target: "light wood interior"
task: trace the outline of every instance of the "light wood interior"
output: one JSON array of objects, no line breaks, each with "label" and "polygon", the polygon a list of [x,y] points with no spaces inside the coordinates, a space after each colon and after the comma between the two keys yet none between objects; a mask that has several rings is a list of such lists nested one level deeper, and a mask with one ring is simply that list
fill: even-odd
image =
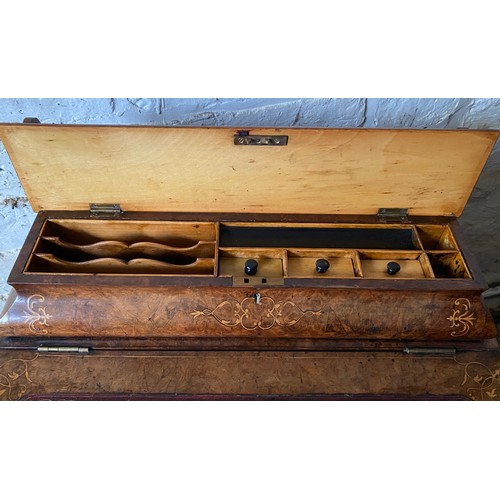
[{"label": "light wood interior", "polygon": [[200,275],[213,274],[214,260],[210,259],[197,258],[192,263],[186,264],[178,264],[160,261],[148,258],[140,258],[132,259],[128,261],[115,258],[99,258],[81,262],[72,262],[61,259],[51,254],[36,253],[32,266],[37,266],[59,273],[78,274],[82,273],[101,274],[181,274]]},{"label": "light wood interior", "polygon": [[203,241],[215,241],[216,233],[215,223],[206,222],[147,221],[114,220],[96,219],[92,220],[82,219],[53,219],[48,221],[45,230],[45,236],[52,235],[77,239],[80,244],[89,244],[107,240],[118,240],[125,243],[152,242],[175,246],[191,246]]},{"label": "light wood interior", "polygon": [[[330,249],[318,249],[310,250],[296,249],[287,251],[288,271],[287,275],[290,277],[307,278],[351,278],[362,275],[356,272],[356,266],[355,264],[357,252],[351,251],[333,251]],[[324,259],[328,261],[330,266],[326,272],[321,274],[316,271],[316,261],[319,259]]]},{"label": "light wood interior", "polygon": [[256,278],[268,278],[283,277],[285,273],[284,264],[284,258],[285,254],[283,250],[277,250],[265,251],[261,249],[240,249],[221,249],[219,255],[219,272],[221,276],[240,277],[245,277],[245,264],[248,259],[254,259],[258,264],[257,272],[255,275]]},{"label": "light wood interior", "polygon": [[[428,277],[421,262],[422,253],[414,252],[372,252],[366,251],[360,253],[361,267],[364,278],[383,279],[424,279]],[[390,262],[396,262],[400,267],[400,271],[395,275],[389,275],[387,271],[387,264]]]},{"label": "light wood interior", "polygon": [[435,252],[430,252],[427,254],[436,278],[462,278],[469,279],[472,277],[462,256],[459,252],[451,252],[447,253]]},{"label": "light wood interior", "polygon": [[189,247],[179,247],[148,241],[128,244],[122,241],[99,241],[93,244],[83,245],[69,243],[59,237],[46,236],[41,239],[52,244],[62,250],[71,250],[83,252],[95,257],[105,258],[108,257],[116,257],[125,258],[137,253],[141,254],[146,257],[155,257],[159,258],[164,257],[181,252],[186,256],[193,256],[208,257],[214,253],[214,248],[215,242],[209,241],[200,241]]},{"label": "light wood interior", "polygon": [[456,216],[461,214],[498,135],[498,131],[448,130],[317,129],[246,129],[250,134],[273,135],[288,135],[288,146],[234,146],[235,128],[209,128],[34,125],[0,125],[0,135],[34,210],[87,210],[90,203],[119,203],[124,211],[333,214],[376,214],[380,208],[407,208],[410,215],[433,215]]},{"label": "light wood interior", "polygon": [[424,249],[429,250],[451,250],[449,249],[457,250],[458,246],[449,227],[445,225],[417,225],[417,232]]},{"label": "light wood interior", "polygon": [[26,267],[27,273],[84,274],[151,274],[174,275],[216,275],[216,227],[215,223],[199,222],[190,222],[107,220],[54,219],[46,222],[39,237]]},{"label": "light wood interior", "polygon": [[[431,279],[454,278],[471,279],[471,274],[459,250],[449,225],[421,225],[403,224],[391,225],[391,230],[404,232],[403,244],[410,244],[410,251],[389,245],[400,241],[391,234],[388,245],[382,248],[369,248],[372,242],[381,243],[373,229],[388,229],[388,224],[319,224],[273,224],[245,223],[240,227],[252,229],[256,235],[264,228],[272,230],[269,237],[274,238],[272,233],[282,227],[300,230],[287,233],[288,245],[272,248],[263,239],[260,245],[228,247],[220,246],[221,223],[123,220],[52,219],[45,222],[25,268],[25,273],[44,274],[146,274],[228,277],[238,278],[237,283],[282,285],[285,278],[347,279],[351,278],[374,279]],[[301,235],[306,228],[314,231],[315,226],[319,231],[331,227],[348,230],[341,238],[345,242],[351,228],[370,231],[370,237],[366,239],[366,246],[354,248],[338,248],[331,246],[312,248],[304,247],[304,239]],[[244,272],[245,263],[249,258],[258,261],[258,273],[250,278]],[[316,264],[317,259],[326,259],[330,266],[326,273],[317,273]],[[387,274],[387,262],[398,262],[402,269],[395,275]],[[305,242],[314,239],[314,232],[309,232]],[[357,230],[356,241],[364,241]],[[337,233],[327,233],[327,238]]]}]

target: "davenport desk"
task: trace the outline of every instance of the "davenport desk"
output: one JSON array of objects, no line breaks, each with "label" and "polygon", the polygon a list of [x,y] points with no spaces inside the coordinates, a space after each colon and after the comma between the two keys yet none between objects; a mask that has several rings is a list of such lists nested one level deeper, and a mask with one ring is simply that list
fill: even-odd
[{"label": "davenport desk", "polygon": [[496,399],[500,373],[500,356],[494,323],[480,296],[487,286],[457,221],[499,134],[490,130],[263,129],[42,125],[31,119],[29,124],[0,124],[0,135],[32,206],[38,213],[8,280],[14,289],[0,317],[0,399]]}]

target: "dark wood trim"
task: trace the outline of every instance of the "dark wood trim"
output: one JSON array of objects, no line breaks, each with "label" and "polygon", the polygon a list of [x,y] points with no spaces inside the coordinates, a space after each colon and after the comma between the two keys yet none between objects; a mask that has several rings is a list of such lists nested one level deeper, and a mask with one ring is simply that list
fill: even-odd
[{"label": "dark wood trim", "polygon": [[[120,220],[182,221],[235,222],[265,222],[314,223],[340,223],[365,224],[381,223],[375,215],[361,215],[357,214],[349,215],[323,214],[287,214],[271,213],[267,214],[257,213],[219,213],[197,212],[124,212],[119,216]],[[89,211],[40,211],[47,219],[59,219],[63,218],[74,219],[89,219]],[[409,216],[409,220],[403,224],[447,224],[455,218],[442,216]],[[384,222],[389,226],[393,224],[401,225],[401,222]]]},{"label": "dark wood trim", "polygon": [[334,339],[252,338],[205,338],[201,337],[193,338],[178,337],[166,338],[132,338],[120,337],[110,338],[69,337],[51,338],[17,337],[8,337],[0,339],[0,351],[22,349],[32,351],[36,351],[38,347],[62,346],[77,347],[90,347],[90,355],[106,352],[118,352],[132,351],[136,353],[143,352],[169,353],[180,350],[187,351],[232,351],[236,350],[255,351],[300,351],[351,352],[355,351],[364,352],[405,352],[405,349],[447,350],[454,349],[458,352],[497,351],[499,347],[497,339],[462,341],[435,341],[359,340]]},{"label": "dark wood trim", "polygon": [[[159,276],[151,275],[58,275],[46,273],[42,274],[24,274],[16,275],[12,273],[7,283],[18,288],[22,285],[38,285],[57,286],[61,285],[82,286],[91,286],[150,287],[233,287],[232,278],[226,277]],[[487,285],[481,286],[475,279],[432,279],[412,280],[353,278],[344,279],[298,278],[284,278],[284,285],[277,285],[249,286],[247,290],[258,290],[264,288],[281,288],[285,287],[307,289],[350,289],[420,291],[462,291],[481,292],[487,289]]]},{"label": "dark wood trim", "polygon": [[462,394],[451,395],[447,394],[439,395],[428,394],[424,395],[384,394],[269,394],[215,394],[169,394],[125,393],[105,393],[101,394],[89,393],[62,393],[36,394],[30,394],[20,400],[27,401],[425,401],[429,400],[438,401],[467,401],[471,400]]},{"label": "dark wood trim", "polygon": [[36,242],[39,236],[44,223],[47,218],[44,213],[40,212],[36,217],[15,262],[7,281],[8,284],[16,283],[23,278],[23,271],[29,259]]},{"label": "dark wood trim", "polygon": [[18,285],[45,285],[49,286],[68,285],[76,286],[80,285],[85,286],[115,286],[136,288],[139,287],[179,287],[183,288],[188,287],[232,287],[232,279],[227,277],[205,277],[181,276],[137,275],[94,275],[90,274],[70,275],[59,275],[46,273],[42,274],[35,274],[31,273],[18,275],[9,278],[8,284],[19,289]]},{"label": "dark wood trim", "polygon": [[487,286],[480,286],[475,279],[418,279],[412,280],[355,278],[341,279],[332,279],[330,283],[327,279],[315,278],[285,278],[285,285],[290,288],[300,288],[345,289],[349,288],[362,289],[393,290],[416,291],[451,291],[458,290],[482,292],[488,288]]}]

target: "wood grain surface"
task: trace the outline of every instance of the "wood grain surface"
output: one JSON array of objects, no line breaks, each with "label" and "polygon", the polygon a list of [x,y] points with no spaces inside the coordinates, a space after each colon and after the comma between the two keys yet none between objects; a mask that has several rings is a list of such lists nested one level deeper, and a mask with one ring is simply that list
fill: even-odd
[{"label": "wood grain surface", "polygon": [[[58,214],[39,213],[9,280],[16,288],[0,317],[0,399],[364,399],[496,399],[500,369],[499,345],[491,345],[497,331],[480,295],[484,288],[478,267],[455,221],[437,218],[460,215],[499,133],[494,131],[319,129],[250,129],[250,133],[289,135],[288,145],[272,147],[234,146],[235,129],[99,126],[51,126],[33,125],[0,125],[0,134],[34,209],[59,210]],[[271,225],[314,223],[321,227],[347,223],[353,227],[411,227],[410,252],[328,248],[320,255],[317,248],[218,248],[222,223],[252,225],[261,220]],[[233,280],[248,257],[260,259],[262,273],[269,262],[274,266],[268,275],[283,277],[279,285],[236,286]],[[209,276],[147,276],[156,257],[158,272],[193,265],[178,259],[205,261]],[[125,212],[116,220],[88,220],[89,203],[119,203]],[[411,224],[381,224],[373,216],[381,208],[408,208]],[[311,270],[316,258],[332,258],[331,280],[315,276]],[[90,354],[49,354],[36,348],[74,347],[87,346]],[[399,279],[388,279],[383,268],[390,259],[403,265]],[[135,266],[127,277],[119,268]]]},{"label": "wood grain surface", "polygon": [[230,212],[330,214],[375,214],[381,208],[408,208],[411,215],[460,215],[498,136],[498,131],[446,130],[317,129],[249,129],[250,133],[289,135],[288,146],[237,146],[233,144],[234,128],[189,128],[102,126],[25,125],[0,125],[0,135],[34,210],[86,210],[90,203],[119,203],[125,211]]},{"label": "wood grain surface", "polygon": [[182,351],[146,352],[131,351],[91,353],[87,355],[45,354],[24,350],[0,350],[0,400],[37,399],[349,399],[458,399],[498,400],[500,388],[500,354],[497,348],[451,354],[406,354],[401,351],[316,352]]},{"label": "wood grain surface", "polygon": [[476,340],[497,336],[492,317],[482,304],[479,291],[372,290],[333,288],[327,289],[266,287],[186,287],[34,286],[18,287],[18,295],[15,302],[0,320],[0,337],[29,336],[40,338],[67,337],[127,337],[144,338],[153,337],[220,338],[280,338],[355,339]]}]

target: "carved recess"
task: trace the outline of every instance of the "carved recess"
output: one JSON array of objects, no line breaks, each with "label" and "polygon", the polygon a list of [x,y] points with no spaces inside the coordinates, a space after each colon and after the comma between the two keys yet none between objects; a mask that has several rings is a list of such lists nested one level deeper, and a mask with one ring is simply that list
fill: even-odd
[{"label": "carved recess", "polygon": [[190,313],[195,319],[203,316],[212,318],[225,327],[233,327],[240,326],[249,331],[258,329],[263,330],[267,330],[276,325],[283,326],[291,326],[296,324],[304,318],[310,316],[320,316],[324,312],[321,310],[304,310],[297,305],[292,301],[276,301],[270,297],[266,296],[261,296],[258,304],[253,297],[248,297],[240,301],[229,299],[225,300],[212,309],[207,308]]},{"label": "carved recess", "polygon": [[452,329],[451,336],[457,337],[466,335],[477,319],[471,309],[471,304],[469,300],[465,298],[458,298],[453,303],[454,307],[452,315],[446,318],[450,323],[450,328]]}]

